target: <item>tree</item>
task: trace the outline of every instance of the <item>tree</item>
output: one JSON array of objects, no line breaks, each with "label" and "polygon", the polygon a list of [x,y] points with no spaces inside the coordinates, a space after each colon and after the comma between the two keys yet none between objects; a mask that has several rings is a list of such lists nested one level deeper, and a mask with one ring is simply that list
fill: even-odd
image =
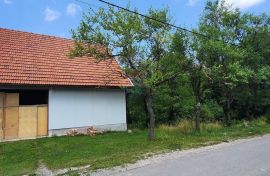
[{"label": "tree", "polygon": [[[183,41],[181,37],[183,37],[181,33],[177,32],[171,36],[168,51],[160,61],[159,65],[161,69],[159,69],[156,73],[160,75],[171,75],[169,79],[165,79],[166,82],[163,81],[161,85],[155,88],[156,98],[159,104],[156,104],[157,108],[157,112],[163,112],[158,119],[164,123],[172,124],[179,120],[180,116],[186,114],[182,110],[189,106],[187,101],[183,100],[183,97],[189,97],[193,98],[190,92],[190,87],[186,85],[188,77],[183,70],[184,69],[185,55],[186,50]],[[189,115],[192,113],[186,113]]]},{"label": "tree", "polygon": [[246,48],[247,52],[247,56],[245,59],[245,65],[250,68],[253,72],[247,84],[239,85],[237,97],[237,102],[236,107],[238,111],[238,116],[246,117],[250,120],[259,116],[264,115],[268,111],[270,103],[269,81],[270,73],[270,64],[269,60],[270,52],[270,17],[265,14],[260,15],[256,16],[252,14],[246,14],[246,23],[244,27],[245,29],[245,34],[240,44],[242,48]]},{"label": "tree", "polygon": [[219,1],[212,2],[208,1],[206,5],[204,13],[200,21],[199,28],[199,32],[207,36],[212,36],[207,40],[204,38],[200,37],[201,46],[204,53],[202,58],[205,65],[210,72],[212,90],[217,101],[223,108],[226,123],[229,127],[231,124],[231,106],[235,98],[235,91],[240,83],[247,84],[250,77],[253,73],[245,64],[245,59],[247,55],[247,50],[239,45],[242,41],[245,33],[244,27],[246,23],[246,17],[242,15],[238,9],[233,9],[223,1],[219,2]]},{"label": "tree", "polygon": [[195,98],[195,127],[197,131],[200,131],[201,111],[202,96],[203,96],[205,90],[205,86],[203,86],[205,80],[204,79],[205,74],[204,73],[204,67],[201,59],[200,58],[200,53],[198,45],[198,42],[195,37],[192,36],[183,32],[176,32],[172,40],[172,52],[178,57],[183,60],[180,64],[179,66],[183,72],[183,73],[188,75],[191,88],[192,91]]},{"label": "tree", "polygon": [[[153,103],[154,89],[167,81],[176,77],[178,73],[172,71],[164,73],[160,64],[164,57],[168,51],[168,46],[171,33],[171,27],[163,24],[120,9],[116,9],[112,7],[108,9],[100,8],[97,12],[91,11],[85,15],[77,30],[73,30],[73,37],[76,41],[76,48],[71,52],[71,56],[77,56],[81,55],[91,56],[95,55],[97,58],[102,59],[110,58],[114,56],[125,70],[126,74],[131,78],[135,85],[141,87],[145,103],[146,111],[149,118],[149,139],[155,139],[155,134],[154,130],[155,126],[155,113],[153,109]],[[164,22],[170,22],[167,9],[157,10],[149,9],[148,14],[146,15]],[[102,45],[107,47],[106,52],[99,52],[94,46],[96,45]]]}]

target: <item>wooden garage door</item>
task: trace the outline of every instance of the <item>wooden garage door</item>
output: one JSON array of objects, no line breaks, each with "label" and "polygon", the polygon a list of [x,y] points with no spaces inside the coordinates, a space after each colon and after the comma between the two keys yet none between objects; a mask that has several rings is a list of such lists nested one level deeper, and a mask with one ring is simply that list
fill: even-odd
[{"label": "wooden garage door", "polygon": [[4,93],[2,92],[0,92],[0,140],[4,138],[4,133],[3,129],[4,125]]},{"label": "wooden garage door", "polygon": [[39,136],[46,136],[48,132],[48,125],[47,106],[20,106],[19,109],[19,138],[31,138]]},{"label": "wooden garage door", "polygon": [[37,136],[47,136],[48,134],[48,107],[46,106],[41,106],[37,107],[38,112],[38,116],[37,121],[38,121],[37,130]]},{"label": "wooden garage door", "polygon": [[39,105],[23,106],[19,106],[19,93],[4,93],[0,92],[0,140],[5,139],[31,138],[39,136],[48,136],[48,109],[47,105]]},{"label": "wooden garage door", "polygon": [[4,120],[4,135],[5,139],[14,139],[18,138],[18,134],[19,116],[19,94],[15,93],[7,93],[6,92],[5,97]]},{"label": "wooden garage door", "polygon": [[28,106],[30,107],[19,107],[19,138],[27,138],[36,137],[37,135],[37,107],[32,107]]}]

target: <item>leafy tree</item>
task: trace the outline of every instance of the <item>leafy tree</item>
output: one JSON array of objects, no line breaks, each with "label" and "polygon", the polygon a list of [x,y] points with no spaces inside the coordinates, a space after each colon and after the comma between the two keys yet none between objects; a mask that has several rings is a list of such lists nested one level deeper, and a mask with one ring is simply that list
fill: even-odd
[{"label": "leafy tree", "polygon": [[197,131],[200,131],[201,111],[202,96],[203,96],[205,89],[206,91],[204,84],[204,67],[200,57],[200,52],[198,49],[198,44],[196,38],[195,38],[191,35],[181,32],[176,32],[172,40],[172,47],[173,51],[172,51],[175,55],[183,60],[180,64],[184,74],[188,75],[189,80],[191,88],[191,90],[193,93],[195,100],[195,126]]},{"label": "leafy tree", "polygon": [[248,84],[240,84],[238,89],[238,93],[236,106],[236,110],[239,116],[246,117],[251,120],[256,117],[262,115],[268,111],[270,103],[269,81],[270,73],[270,64],[269,60],[270,52],[270,17],[265,14],[260,15],[256,16],[251,14],[246,14],[245,34],[241,43],[241,47],[246,48],[247,52],[247,56],[245,59],[245,65],[254,72],[253,73],[250,78]]},{"label": "leafy tree", "polygon": [[163,123],[168,123],[172,124],[179,120],[179,118],[183,117],[188,118],[193,112],[190,108],[190,103],[193,103],[194,98],[192,94],[192,90],[189,84],[189,76],[183,71],[185,66],[186,61],[185,56],[186,49],[184,45],[183,41],[181,37],[185,37],[181,33],[177,32],[172,36],[170,41],[169,50],[160,62],[161,69],[159,71],[161,75],[165,75],[171,72],[172,77],[161,85],[155,88],[157,103],[155,104],[156,110],[159,114],[159,120],[165,122]]},{"label": "leafy tree", "polygon": [[[135,85],[141,87],[145,104],[146,112],[149,118],[149,139],[154,139],[155,135],[154,131],[156,115],[153,109],[153,103],[154,89],[169,80],[175,78],[177,74],[172,71],[166,72],[162,72],[161,62],[168,51],[168,44],[170,43],[171,31],[171,27],[163,24],[120,9],[116,9],[111,7],[108,9],[100,8],[97,12],[91,11],[87,14],[85,14],[83,19],[80,24],[79,28],[75,31],[73,31],[73,37],[76,41],[76,48],[71,53],[72,56],[84,55],[89,56],[95,56],[101,59],[107,58],[113,54],[125,70],[127,74],[133,81]],[[170,22],[167,9],[158,10],[150,9],[149,10],[147,15],[164,22]],[[105,52],[100,52],[92,45],[101,45],[104,45],[109,49]]]},{"label": "leafy tree", "polygon": [[202,57],[204,65],[208,68],[210,75],[212,88],[216,100],[223,108],[226,123],[229,127],[231,124],[231,106],[235,98],[235,91],[240,83],[247,84],[249,79],[254,72],[245,65],[245,59],[247,55],[247,50],[239,45],[243,39],[244,33],[245,33],[244,26],[246,22],[246,17],[242,15],[238,9],[233,9],[223,1],[219,2],[219,1],[212,2],[208,1],[206,5],[204,13],[200,21],[199,28],[199,32],[207,36],[211,36],[209,41],[202,38],[200,38],[203,55]]}]

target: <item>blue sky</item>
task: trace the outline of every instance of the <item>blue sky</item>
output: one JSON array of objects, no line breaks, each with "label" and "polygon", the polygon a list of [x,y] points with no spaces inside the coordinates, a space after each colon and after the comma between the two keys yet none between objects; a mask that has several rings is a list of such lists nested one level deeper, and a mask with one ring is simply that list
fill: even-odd
[{"label": "blue sky", "polygon": [[[70,29],[74,29],[78,26],[81,19],[82,13],[88,11],[88,6],[75,0],[0,0],[0,27],[3,28],[14,29],[24,31],[70,38]],[[171,15],[176,25],[189,28],[196,27],[200,16],[203,11],[205,0],[130,0],[131,7],[136,7],[140,12],[145,13],[149,7],[158,8],[167,7],[171,10]],[[256,14],[265,13],[270,14],[270,0],[225,0],[229,3],[233,3],[235,7],[239,7],[242,11]],[[81,0],[90,3],[92,8],[96,9],[99,7],[106,7],[106,5],[101,3],[96,0]],[[113,3],[123,6],[127,4],[128,0],[107,0]]]}]

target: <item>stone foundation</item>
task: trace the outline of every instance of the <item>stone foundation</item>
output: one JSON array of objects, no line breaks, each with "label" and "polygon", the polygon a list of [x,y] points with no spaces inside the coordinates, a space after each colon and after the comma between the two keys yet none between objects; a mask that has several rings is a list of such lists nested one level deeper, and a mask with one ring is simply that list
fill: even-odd
[{"label": "stone foundation", "polygon": [[[92,126],[87,126],[83,127],[77,127],[61,129],[53,129],[49,130],[48,135],[48,136],[52,136],[56,135],[57,136],[66,135],[67,133],[68,132],[73,129],[76,129],[78,132],[79,133],[87,134],[87,129]],[[94,128],[100,131],[106,132],[107,131],[126,131],[127,129],[127,124],[123,123],[119,123],[121,124],[114,124],[100,125],[96,125],[98,126],[93,125]]]}]

